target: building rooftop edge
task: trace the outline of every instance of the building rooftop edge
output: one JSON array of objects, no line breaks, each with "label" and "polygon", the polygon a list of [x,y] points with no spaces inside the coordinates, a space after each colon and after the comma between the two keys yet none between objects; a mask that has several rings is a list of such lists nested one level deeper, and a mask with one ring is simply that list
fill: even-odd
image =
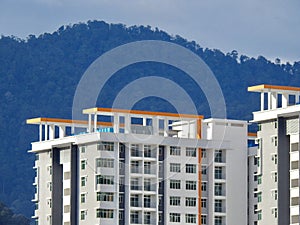
[{"label": "building rooftop edge", "polygon": [[280,92],[281,91],[285,91],[300,92],[300,87],[284,86],[276,85],[260,84],[262,85],[257,85],[248,87],[248,91],[251,92],[257,92],[270,91],[272,90]]},{"label": "building rooftop edge", "polygon": [[155,112],[151,111],[135,110],[120,109],[108,108],[99,108],[95,107],[95,108],[84,109],[83,112],[83,114],[91,114],[104,112],[105,113],[124,113],[142,115],[161,116],[171,117],[182,118],[194,118],[203,119],[204,117],[203,115],[187,114],[181,114],[165,112]]}]

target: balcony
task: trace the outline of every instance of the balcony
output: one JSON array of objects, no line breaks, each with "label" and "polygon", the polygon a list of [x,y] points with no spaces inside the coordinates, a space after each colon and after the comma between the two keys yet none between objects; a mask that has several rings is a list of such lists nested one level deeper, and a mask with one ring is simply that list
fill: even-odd
[{"label": "balcony", "polygon": [[131,133],[135,134],[139,134],[152,135],[153,133],[153,127],[151,126],[135,125],[131,125]]}]

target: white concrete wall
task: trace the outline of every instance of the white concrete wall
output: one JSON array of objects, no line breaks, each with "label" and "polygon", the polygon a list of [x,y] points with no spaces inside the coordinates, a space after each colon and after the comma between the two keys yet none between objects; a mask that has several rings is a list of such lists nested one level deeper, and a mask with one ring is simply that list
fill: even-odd
[{"label": "white concrete wall", "polygon": [[247,147],[247,122],[245,121],[226,120],[216,119],[208,119],[203,121],[204,125],[203,129],[204,137],[210,138],[215,140],[219,140],[230,141],[230,149],[226,149],[226,224],[247,224],[247,154],[248,156]]}]

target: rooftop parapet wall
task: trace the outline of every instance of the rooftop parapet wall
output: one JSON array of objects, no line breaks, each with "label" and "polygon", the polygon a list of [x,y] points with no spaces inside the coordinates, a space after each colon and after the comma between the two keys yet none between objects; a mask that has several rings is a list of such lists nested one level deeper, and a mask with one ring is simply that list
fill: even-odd
[{"label": "rooftop parapet wall", "polygon": [[[269,110],[273,110],[279,108],[286,108],[291,105],[299,104],[300,100],[299,101],[300,93],[300,88],[298,87],[282,86],[261,84],[263,85],[260,85],[248,87],[248,91],[251,92],[257,92],[261,93],[261,104],[260,110],[262,111]],[[267,108],[265,108],[265,93],[267,96]],[[291,103],[290,99],[294,97],[294,103]]]},{"label": "rooftop parapet wall", "polygon": [[[72,135],[76,135],[86,133],[100,132],[121,133],[127,134],[132,133],[137,134],[156,135],[168,137],[172,137],[201,138],[201,121],[204,117],[202,115],[182,114],[158,112],[154,112],[133,110],[114,109],[106,108],[91,108],[83,110],[83,114],[88,114],[88,120],[84,121],[48,118],[36,118],[27,120],[27,124],[34,124],[39,125],[39,141],[54,140],[52,139],[61,138]],[[178,124],[181,124],[184,129],[180,130],[178,128]],[[107,121],[100,121],[106,116]],[[81,131],[76,133],[77,128]]]}]

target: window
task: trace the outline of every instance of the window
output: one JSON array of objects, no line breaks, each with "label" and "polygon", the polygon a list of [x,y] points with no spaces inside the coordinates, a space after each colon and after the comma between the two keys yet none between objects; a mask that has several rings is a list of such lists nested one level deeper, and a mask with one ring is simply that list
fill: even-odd
[{"label": "window", "polygon": [[99,218],[106,218],[110,219],[114,217],[114,215],[112,214],[114,214],[112,209],[96,209],[96,217]]},{"label": "window", "polygon": [[260,138],[258,138],[255,140],[258,146],[259,151],[261,148],[262,150],[262,139]]},{"label": "window", "polygon": [[254,159],[254,165],[258,165],[256,166],[260,167],[260,157],[255,156]]},{"label": "window", "polygon": [[207,157],[207,153],[206,149],[201,149],[201,158],[206,158]]},{"label": "window", "polygon": [[144,174],[151,174],[151,162],[144,162]]},{"label": "window", "polygon": [[80,146],[79,148],[81,153],[85,153],[86,151],[86,146]]},{"label": "window", "polygon": [[299,169],[299,161],[292,161],[291,164],[291,170],[295,170]]},{"label": "window", "polygon": [[179,156],[180,156],[181,149],[179,148],[181,147],[175,146],[170,146],[170,155]]},{"label": "window", "polygon": [[131,211],[130,216],[130,222],[133,224],[139,224],[139,215],[138,211]]},{"label": "window", "polygon": [[181,167],[180,163],[170,163],[170,172],[180,172],[181,171]]},{"label": "window", "polygon": [[186,156],[191,157],[196,157],[196,148],[188,148],[187,146],[186,151]]},{"label": "window", "polygon": [[84,170],[86,169],[86,164],[87,164],[86,160],[82,160],[81,163],[81,169]]},{"label": "window", "polygon": [[131,178],[131,190],[139,190],[140,186],[139,188],[139,179],[137,178]]},{"label": "window", "polygon": [[114,143],[112,142],[99,142],[101,143],[97,144],[97,150],[104,151],[114,151]]},{"label": "window", "polygon": [[151,157],[151,145],[144,145],[144,157]]},{"label": "window", "polygon": [[151,207],[151,196],[149,195],[144,195],[144,207],[149,208]]},{"label": "window", "polygon": [[271,212],[272,210],[272,216],[273,214],[276,219],[278,215],[278,211],[277,208],[272,208]]},{"label": "window", "polygon": [[293,215],[291,218],[291,222],[292,224],[297,223],[299,223],[300,219],[300,216],[298,215]]},{"label": "window", "polygon": [[201,206],[202,208],[206,208],[207,206],[207,199],[206,198],[202,198],[201,201]]},{"label": "window", "polygon": [[47,186],[49,189],[49,191],[52,191],[52,182],[48,182],[47,185]]},{"label": "window", "polygon": [[124,160],[120,160],[119,163],[119,171],[120,175],[124,175],[125,174],[124,170],[125,172],[125,161]]},{"label": "window", "polygon": [[197,182],[195,181],[186,181],[186,190],[196,190],[197,188]]},{"label": "window", "polygon": [[222,167],[215,167],[215,179],[223,179],[222,172]]},{"label": "window", "polygon": [[49,175],[52,175],[52,166],[48,166],[47,169],[49,173]]},{"label": "window", "polygon": [[144,190],[147,191],[151,191],[151,180],[147,178],[145,178],[144,181]]},{"label": "window", "polygon": [[261,124],[258,124],[258,131],[261,131],[261,126],[262,128]]},{"label": "window", "polygon": [[277,176],[277,172],[272,172],[271,176],[275,183],[276,181],[277,183],[278,177]]},{"label": "window", "polygon": [[122,210],[120,211],[119,212],[119,220],[122,221],[124,220],[124,211]]},{"label": "window", "polygon": [[161,223],[162,222],[163,214],[161,213],[159,213],[158,222]]},{"label": "window", "polygon": [[207,189],[207,182],[202,182],[201,185],[201,189],[202,191],[206,191]]},{"label": "window", "polygon": [[170,205],[175,206],[180,206],[180,197],[176,196],[170,196]]},{"label": "window", "polygon": [[114,167],[114,159],[106,158],[97,158],[96,161],[96,167],[114,168],[112,167]]},{"label": "window", "polygon": [[136,157],[140,157],[141,155],[140,156],[139,145],[137,144],[132,144],[131,147],[131,156]]},{"label": "window", "polygon": [[222,217],[218,216],[216,216],[215,219],[215,225],[222,225]]},{"label": "window", "polygon": [[207,216],[205,215],[201,215],[201,224],[203,224],[203,225],[207,224]]},{"label": "window", "polygon": [[291,187],[294,188],[299,186],[299,179],[292,179],[291,182]]},{"label": "window", "polygon": [[81,185],[82,187],[86,186],[87,178],[88,177],[81,177]]},{"label": "window", "polygon": [[277,164],[278,160],[277,158],[277,154],[273,154],[272,157],[272,161],[275,163],[273,164]]},{"label": "window", "polygon": [[278,195],[278,191],[277,190],[273,190],[272,189],[271,194],[275,201],[276,199],[277,201]]},{"label": "window", "polygon": [[149,212],[144,212],[144,224],[150,224],[151,222],[151,213]]},{"label": "window", "polygon": [[196,173],[196,165],[194,164],[186,164],[186,173]]},{"label": "window", "polygon": [[196,223],[196,214],[186,214],[185,217],[185,222],[188,223]]},{"label": "window", "polygon": [[220,200],[216,199],[215,202],[215,212],[222,212],[222,200]]},{"label": "window", "polygon": [[137,195],[131,195],[130,200],[130,206],[133,207],[139,207],[139,196]]},{"label": "window", "polygon": [[114,183],[114,176],[102,175],[96,175],[96,184],[100,184],[113,185]]},{"label": "window", "polygon": [[222,163],[223,162],[222,157],[222,150],[215,150],[215,162]]},{"label": "window", "polygon": [[70,205],[65,205],[64,208],[63,212],[65,213],[69,213],[70,211]]},{"label": "window", "polygon": [[39,206],[39,203],[35,203],[35,210],[38,210]]},{"label": "window", "polygon": [[186,201],[185,202],[186,206],[191,207],[196,207],[196,198],[192,197],[186,197]]},{"label": "window", "polygon": [[114,194],[111,192],[97,192],[97,201],[114,201]]},{"label": "window", "polygon": [[131,161],[130,165],[131,163],[131,173],[139,173],[139,161]]},{"label": "window", "polygon": [[257,175],[257,180],[258,184],[261,184],[262,182],[262,175]]},{"label": "window", "polygon": [[179,180],[170,180],[170,189],[180,189],[181,187],[181,181]]},{"label": "window", "polygon": [[272,138],[271,136],[271,140],[274,146],[277,146],[278,142],[278,140],[277,136],[273,136]]},{"label": "window", "polygon": [[260,211],[257,211],[258,216],[258,220],[262,220],[262,210],[258,210]]},{"label": "window", "polygon": [[86,194],[84,192],[82,195],[81,193],[81,197],[80,200],[81,198],[81,203],[85,203],[86,201]]},{"label": "window", "polygon": [[257,196],[258,202],[262,202],[262,193],[260,192],[256,194],[258,195]]},{"label": "window", "polygon": [[180,213],[170,213],[170,222],[175,222],[180,223]]},{"label": "window", "polygon": [[124,194],[119,194],[119,204],[125,203],[124,202]]},{"label": "window", "polygon": [[201,173],[202,175],[206,175],[207,173],[207,166],[201,166]]},{"label": "window", "polygon": [[223,195],[222,188],[222,184],[220,183],[216,183],[215,186],[215,195],[218,196],[222,196]]},{"label": "window", "polygon": [[82,210],[80,213],[80,216],[81,220],[85,220],[86,219],[87,211],[86,210]]}]

